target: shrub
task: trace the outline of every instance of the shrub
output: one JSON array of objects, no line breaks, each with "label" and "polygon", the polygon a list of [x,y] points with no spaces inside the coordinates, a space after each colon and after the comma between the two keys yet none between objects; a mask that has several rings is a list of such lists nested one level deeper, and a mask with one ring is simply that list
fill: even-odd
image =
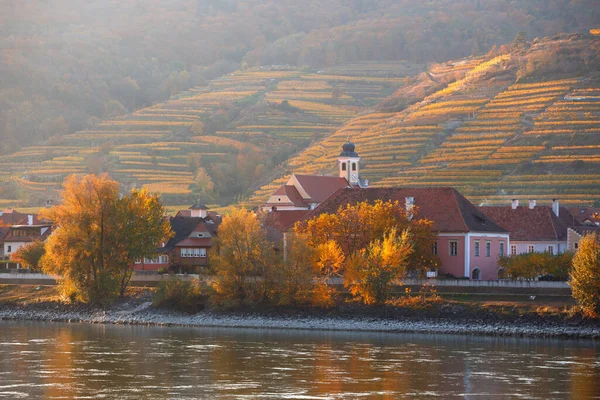
[{"label": "shrub", "polygon": [[570,282],[572,289],[573,296],[576,300],[585,315],[589,317],[598,317],[600,314],[600,240],[598,236],[594,235],[586,235],[579,241],[579,249],[573,260],[573,268]]},{"label": "shrub", "polygon": [[207,294],[203,294],[203,288],[199,279],[185,280],[173,277],[167,280],[161,281],[155,294],[153,301],[154,307],[167,308],[171,308],[190,313],[196,313],[204,309],[208,298]]}]

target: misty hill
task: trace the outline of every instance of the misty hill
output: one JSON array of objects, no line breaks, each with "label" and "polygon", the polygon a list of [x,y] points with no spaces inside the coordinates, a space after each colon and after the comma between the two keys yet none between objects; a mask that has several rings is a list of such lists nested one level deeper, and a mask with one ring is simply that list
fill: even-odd
[{"label": "misty hill", "polygon": [[484,54],[492,46],[510,42],[519,30],[525,31],[529,38],[551,36],[559,32],[587,31],[600,21],[600,11],[596,0],[537,0],[517,1],[495,0],[435,0],[426,2],[409,0],[110,0],[23,0],[0,2],[0,154],[10,154],[25,146],[59,140],[63,136],[94,126],[101,120],[110,120],[167,100],[181,91],[203,85],[208,81],[241,68],[288,64],[318,69],[351,63],[390,60],[406,60],[413,65]]},{"label": "misty hill", "polygon": [[65,176],[74,173],[108,173],[126,188],[143,186],[160,193],[167,204],[191,204],[198,198],[209,204],[227,204],[243,198],[275,177],[281,163],[310,144],[330,135],[346,122],[392,94],[403,85],[408,77],[421,71],[422,67],[400,62],[356,63],[313,71],[278,65],[237,71],[174,96],[170,100],[118,117],[99,121],[88,129],[52,138],[44,143],[24,147],[20,151],[0,157],[0,207],[9,206],[43,205],[47,199],[58,199],[57,191]]},{"label": "misty hill", "polygon": [[[536,199],[542,203],[558,197],[564,204],[600,204],[600,48],[600,36],[574,34],[529,42],[516,40],[511,51],[505,49],[484,56],[437,64],[409,81],[391,97],[382,102],[376,110],[353,119],[330,137],[311,146],[288,162],[284,176],[291,173],[336,174],[335,160],[348,135],[356,144],[359,155],[363,157],[361,175],[370,180],[372,186],[454,186],[471,200],[478,203],[508,204],[511,198]],[[261,188],[247,204],[254,205],[262,203],[285,178],[281,178]]]}]

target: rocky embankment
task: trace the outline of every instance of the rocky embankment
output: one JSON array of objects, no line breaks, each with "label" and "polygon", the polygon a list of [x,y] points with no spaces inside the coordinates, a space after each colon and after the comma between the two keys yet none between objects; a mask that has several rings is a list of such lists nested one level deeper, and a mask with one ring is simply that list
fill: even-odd
[{"label": "rocky embankment", "polygon": [[124,302],[105,310],[84,306],[76,306],[53,303],[33,303],[26,305],[10,303],[0,303],[0,320],[15,320],[117,324],[132,324],[166,326],[229,327],[250,328],[389,332],[467,334],[505,336],[552,337],[575,338],[600,338],[600,323],[578,319],[567,320],[556,317],[541,317],[533,315],[509,316],[501,316],[490,313],[476,313],[459,308],[445,308],[434,313],[404,312],[368,312],[364,309],[352,310],[347,309],[332,312],[278,311],[226,312],[205,311],[192,315],[171,310],[155,309],[148,298],[136,301]]}]

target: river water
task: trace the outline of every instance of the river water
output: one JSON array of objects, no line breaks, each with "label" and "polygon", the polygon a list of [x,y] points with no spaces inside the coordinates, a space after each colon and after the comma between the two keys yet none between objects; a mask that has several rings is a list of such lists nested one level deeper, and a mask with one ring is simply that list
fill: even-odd
[{"label": "river water", "polygon": [[491,399],[500,398],[548,399],[577,399],[600,398],[600,344],[590,341],[580,341],[440,335],[356,333],[205,328],[183,328],[17,322],[0,322],[0,399],[38,398],[169,399],[410,399],[433,398]]}]

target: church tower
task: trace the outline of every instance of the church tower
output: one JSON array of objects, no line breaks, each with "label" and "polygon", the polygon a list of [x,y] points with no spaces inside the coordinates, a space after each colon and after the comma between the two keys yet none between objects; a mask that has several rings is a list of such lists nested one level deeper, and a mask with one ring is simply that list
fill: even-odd
[{"label": "church tower", "polygon": [[357,186],[364,187],[369,184],[365,182],[361,182],[359,172],[359,164],[360,158],[355,151],[355,146],[349,139],[342,147],[342,151],[338,159],[339,177],[345,178],[352,186]]}]

